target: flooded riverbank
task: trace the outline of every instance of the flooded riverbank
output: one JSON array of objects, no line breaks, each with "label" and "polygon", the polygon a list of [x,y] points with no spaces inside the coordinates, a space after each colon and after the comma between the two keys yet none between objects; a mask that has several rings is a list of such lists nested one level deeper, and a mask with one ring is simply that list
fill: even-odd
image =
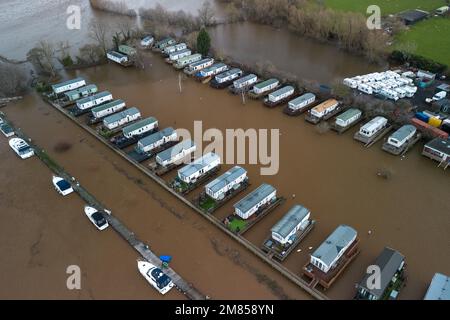
[{"label": "flooded riverbank", "polygon": [[[421,299],[434,272],[449,273],[450,258],[439,254],[450,240],[448,232],[450,204],[447,195],[448,173],[436,168],[435,163],[421,156],[419,144],[403,159],[391,156],[381,151],[379,143],[367,150],[353,140],[352,136],[356,128],[341,136],[329,132],[321,135],[301,118],[292,118],[282,114],[280,109],[266,109],[257,101],[249,101],[243,106],[239,98],[224,91],[218,91],[188,79],[183,82],[183,92],[179,94],[177,73],[169,66],[163,63],[160,56],[151,54],[151,66],[143,71],[112,65],[85,70],[80,74],[101,88],[110,90],[115,97],[125,99],[128,105],[139,107],[144,116],[156,116],[162,127],[171,126],[193,130],[193,120],[202,120],[204,129],[211,128],[280,128],[280,172],[275,176],[260,176],[258,165],[246,165],[252,185],[246,192],[251,191],[263,182],[271,183],[288,201],[265,218],[244,235],[258,246],[267,235],[271,226],[295,203],[300,203],[312,210],[312,217],[318,221],[316,227],[300,246],[301,252],[294,251],[283,264],[298,274],[308,258],[309,246],[316,248],[337,225],[343,223],[349,224],[359,231],[362,253],[327,293],[332,298],[352,298],[354,283],[360,280],[366,267],[374,260],[384,246],[394,247],[406,256],[409,276],[407,287],[402,291],[400,298]],[[126,223],[145,234],[155,233],[149,242],[162,250],[188,259],[189,254],[176,248],[188,245],[190,250],[197,252],[199,258],[195,262],[201,270],[186,267],[187,260],[174,262],[174,267],[208,295],[211,281],[218,268],[225,274],[232,274],[241,280],[253,282],[252,268],[234,265],[225,257],[233,258],[233,251],[222,248],[222,240],[227,246],[238,247],[205,222],[114,156],[107,149],[92,141],[79,129],[65,129],[64,136],[81,149],[77,153],[57,154],[63,165],[91,184],[90,190],[123,209],[116,213]],[[43,144],[50,146],[61,138],[52,136],[56,127],[64,128],[68,120],[54,114],[52,109],[34,97],[7,110],[25,128],[32,126],[39,114],[39,127],[33,126],[31,136],[36,135]],[[303,297],[304,293],[280,279],[282,291],[272,289],[269,295],[267,285],[259,284],[248,297],[255,298],[257,294],[281,297]],[[210,295],[233,297],[233,285],[221,281]],[[233,201],[216,212],[216,216],[222,218],[231,213]],[[153,212],[162,209],[148,210],[161,206],[165,214],[158,215],[158,225],[154,225]],[[376,173],[381,169],[389,171],[392,176],[387,180],[379,178]],[[211,267],[218,255],[231,264]],[[130,180],[142,190],[129,193]],[[247,257],[259,268],[266,270],[254,257]],[[269,268],[268,275],[277,279],[278,275]],[[98,157],[108,161],[92,163]],[[181,225],[181,231],[173,224],[175,220]],[[148,198],[157,203],[150,206]],[[146,184],[147,191],[143,190],[142,184]]]}]

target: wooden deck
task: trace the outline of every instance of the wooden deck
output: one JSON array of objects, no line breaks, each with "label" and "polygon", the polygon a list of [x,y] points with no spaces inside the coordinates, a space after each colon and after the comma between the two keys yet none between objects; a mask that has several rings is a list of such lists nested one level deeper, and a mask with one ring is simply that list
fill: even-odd
[{"label": "wooden deck", "polygon": [[[88,205],[94,207],[101,212],[112,228],[137,251],[141,254],[141,256],[151,263],[157,266],[161,264],[161,260],[159,258],[154,252],[150,250],[149,246],[145,244],[136,237],[134,233],[125,226],[119,219],[108,213],[104,206],[77,181],[66,171],[47,155],[44,150],[43,150],[33,143],[21,130],[16,131],[17,136],[27,141],[34,150],[37,157],[54,173],[71,183],[73,189]],[[190,299],[195,300],[205,300],[206,296],[204,295],[184,279],[170,267],[164,269],[164,271],[172,280],[177,289]]]},{"label": "wooden deck", "polygon": [[369,148],[381,139],[393,129],[393,125],[387,125],[387,126],[376,134],[369,138],[366,137],[361,135],[359,131],[355,133],[354,138],[354,139],[363,143],[364,143],[364,147]]}]

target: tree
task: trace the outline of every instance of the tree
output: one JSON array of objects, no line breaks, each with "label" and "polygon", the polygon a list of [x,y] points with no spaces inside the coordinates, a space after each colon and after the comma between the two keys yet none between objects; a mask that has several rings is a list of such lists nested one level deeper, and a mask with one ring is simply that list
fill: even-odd
[{"label": "tree", "polygon": [[103,56],[106,56],[106,54],[108,50],[107,29],[108,29],[107,25],[101,22],[97,21],[92,21],[89,27],[90,29],[90,38],[94,40],[98,45],[101,48]]},{"label": "tree", "polygon": [[27,77],[23,69],[22,70],[19,66],[7,63],[0,63],[0,97],[9,97],[16,96],[20,94],[24,91],[26,87]]},{"label": "tree", "polygon": [[78,57],[82,62],[91,64],[96,63],[100,60],[101,60],[103,52],[101,47],[97,45],[93,44],[87,44],[85,45],[79,49],[79,55]]},{"label": "tree", "polygon": [[214,21],[214,11],[209,1],[205,0],[202,5],[200,9],[198,11],[198,16],[200,20],[200,22],[203,27],[212,25]]},{"label": "tree", "polygon": [[57,75],[55,64],[55,53],[56,51],[52,43],[48,42],[44,40],[41,40],[36,47],[32,48],[27,54],[27,59],[32,63],[35,68],[37,72],[48,74],[52,78]]},{"label": "tree", "polygon": [[202,54],[203,56],[207,56],[209,52],[211,44],[211,40],[209,35],[206,29],[202,28],[199,33],[197,39],[197,48],[198,52]]}]

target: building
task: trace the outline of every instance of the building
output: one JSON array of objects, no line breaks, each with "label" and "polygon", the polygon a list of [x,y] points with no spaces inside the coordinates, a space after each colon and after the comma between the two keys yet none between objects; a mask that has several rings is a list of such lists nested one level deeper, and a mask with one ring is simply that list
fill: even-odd
[{"label": "building", "polygon": [[84,86],[67,92],[64,92],[64,96],[67,100],[72,102],[81,98],[86,97],[97,92],[98,90],[97,86],[93,84],[89,84],[91,85]]},{"label": "building", "polygon": [[160,165],[164,167],[175,163],[182,160],[196,151],[196,144],[191,140],[185,140],[172,147],[157,154],[156,158],[156,162]]},{"label": "building", "polygon": [[273,92],[268,95],[268,101],[271,102],[277,102],[282,100],[294,94],[294,87],[289,85],[287,86],[285,86]]},{"label": "building", "polygon": [[340,127],[345,127],[349,126],[354,123],[360,119],[362,115],[362,111],[356,108],[350,108],[341,114],[337,116],[336,115],[336,119],[335,124]]},{"label": "building", "polygon": [[332,112],[339,106],[339,102],[334,99],[330,99],[312,108],[310,112],[312,116],[314,116],[320,119],[324,117],[326,115]]},{"label": "building", "polygon": [[165,54],[169,54],[186,49],[187,49],[187,47],[186,43],[180,43],[178,44],[177,44],[170,46],[167,47],[163,50]]},{"label": "building", "polygon": [[268,184],[263,184],[250,193],[234,205],[235,213],[237,215],[243,219],[247,219],[249,218],[262,207],[276,200],[276,189]]},{"label": "building", "polygon": [[222,175],[212,181],[205,186],[205,191],[207,195],[216,200],[220,200],[224,198],[227,193],[231,190],[238,188],[241,184],[243,182],[247,180],[247,171],[239,166],[235,166],[226,172]]},{"label": "building", "polygon": [[169,142],[177,141],[178,137],[176,132],[173,128],[169,127],[154,133],[146,137],[139,140],[136,148],[138,152],[143,153],[150,152],[163,145]]},{"label": "building", "polygon": [[85,110],[109,101],[113,101],[113,97],[112,94],[108,91],[104,91],[94,95],[81,99],[76,102],[77,108],[81,110]]},{"label": "building", "polygon": [[371,280],[372,272],[366,274],[357,286],[357,290],[356,299],[369,300],[382,300],[396,298],[398,291],[392,290],[391,286],[399,281],[402,281],[405,264],[405,259],[403,255],[397,251],[391,248],[385,247],[374,263],[372,265],[378,267],[380,271],[379,286],[373,289],[373,284]]},{"label": "building", "polygon": [[186,70],[190,72],[194,72],[208,67],[212,66],[214,62],[214,59],[212,58],[206,58],[196,62],[195,62],[189,65],[188,66]]},{"label": "building", "polygon": [[351,227],[347,225],[339,225],[333,232],[311,255],[310,259],[310,263],[320,270],[324,273],[328,273],[332,269],[334,268],[339,260],[343,255],[348,248],[354,243],[357,237],[357,231]]},{"label": "building", "polygon": [[243,72],[239,69],[238,68],[234,68],[230,70],[219,74],[215,76],[215,81],[220,84],[220,83],[224,83],[232,80],[237,78],[241,76]]},{"label": "building", "polygon": [[136,55],[137,52],[135,48],[125,45],[119,45],[118,48],[119,53],[126,54],[124,55],[131,56]]},{"label": "building", "polygon": [[141,115],[140,111],[135,107],[131,107],[131,108],[125,110],[111,115],[103,119],[103,124],[107,129],[112,130],[120,126],[135,120],[140,119]]},{"label": "building", "polygon": [[185,67],[190,64],[201,60],[202,58],[201,54],[197,53],[195,54],[189,55],[178,59],[174,65],[175,68],[180,69]]},{"label": "building", "polygon": [[145,36],[145,37],[141,39],[141,45],[145,47],[150,47],[154,42],[154,37],[150,35],[149,36]]},{"label": "building", "polygon": [[293,111],[298,111],[302,109],[303,109],[311,104],[316,100],[316,96],[311,93],[307,93],[288,102],[288,108]]},{"label": "building", "polygon": [[416,133],[417,129],[412,125],[404,125],[396,131],[391,135],[389,137],[387,141],[387,143],[395,147],[399,148],[401,147],[411,139]]},{"label": "building", "polygon": [[197,159],[178,170],[178,178],[182,181],[186,183],[195,183],[198,178],[206,174],[211,171],[220,166],[221,161],[220,157],[216,154],[212,152],[210,152]]},{"label": "building", "polygon": [[91,109],[92,116],[97,119],[102,118],[109,115],[121,110],[125,108],[126,104],[124,100],[118,99],[99,106]]},{"label": "building", "polygon": [[155,45],[155,47],[160,50],[162,50],[166,47],[175,44],[176,42],[175,40],[169,37],[168,37],[158,41]]},{"label": "building", "polygon": [[115,62],[119,64],[124,64],[128,62],[129,60],[128,56],[124,54],[114,51],[111,51],[107,52],[107,58],[110,60]]},{"label": "building", "polygon": [[255,83],[258,79],[256,75],[254,74],[249,74],[233,82],[233,87],[236,89],[240,89],[245,88]]},{"label": "building", "polygon": [[158,121],[156,118],[152,117],[148,117],[128,126],[124,127],[122,131],[124,137],[129,138],[129,139],[135,137],[133,136],[137,136],[156,130],[158,127]]},{"label": "building", "polygon": [[287,244],[292,244],[295,240],[295,236],[297,232],[305,229],[309,225],[310,221],[310,210],[300,205],[294,205],[271,229],[271,235],[272,239],[284,246]]},{"label": "building", "polygon": [[436,273],[433,277],[433,278],[428,289],[424,298],[424,300],[450,300],[450,277],[440,273]]},{"label": "building", "polygon": [[276,78],[271,78],[255,85],[254,85],[252,90],[255,94],[259,95],[265,92],[275,89],[279,84],[279,80],[275,79]]},{"label": "building", "polygon": [[178,51],[177,51],[170,53],[169,58],[170,61],[175,61],[187,56],[191,55],[192,53],[190,49],[186,49]]},{"label": "building", "polygon": [[446,139],[438,138],[436,138],[425,144],[422,154],[427,157],[429,158],[440,162],[445,161],[450,161],[450,140]]},{"label": "building", "polygon": [[72,79],[67,81],[52,85],[51,87],[53,91],[56,95],[72,90],[77,89],[81,87],[86,85],[86,81],[83,78],[79,77],[78,78]]},{"label": "building", "polygon": [[408,10],[403,12],[399,14],[399,16],[403,21],[406,25],[411,25],[416,23],[425,19],[429,16],[429,13],[425,11],[417,9],[413,9],[415,10]]},{"label": "building", "polygon": [[198,73],[198,76],[202,78],[212,76],[228,70],[228,66],[226,64],[222,63],[217,63],[213,65],[202,70]]}]

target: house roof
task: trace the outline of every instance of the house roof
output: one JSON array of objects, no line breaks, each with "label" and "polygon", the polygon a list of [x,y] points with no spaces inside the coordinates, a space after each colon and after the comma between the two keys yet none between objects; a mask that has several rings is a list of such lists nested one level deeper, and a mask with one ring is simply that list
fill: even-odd
[{"label": "house roof", "polygon": [[206,188],[210,190],[214,193],[222,189],[230,183],[234,181],[239,177],[246,173],[247,171],[241,167],[239,166],[235,166],[223,174],[206,185]]},{"label": "house roof", "polygon": [[310,212],[309,210],[301,205],[294,205],[271,229],[271,231],[280,235],[284,238],[288,236],[292,231],[294,229],[301,223]]},{"label": "house roof", "polygon": [[433,277],[433,278],[428,289],[424,298],[424,300],[450,300],[450,277],[440,273],[436,273]]},{"label": "house roof", "polygon": [[173,156],[177,155],[178,154],[183,150],[185,150],[196,146],[194,142],[191,140],[185,140],[181,142],[172,147],[161,152],[157,154],[157,157],[163,161],[169,160],[173,158]]},{"label": "house roof", "polygon": [[109,124],[114,123],[127,116],[131,116],[140,113],[140,112],[136,107],[132,107],[130,108],[125,110],[114,114],[107,117],[103,120],[105,122],[103,123]]},{"label": "house roof", "polygon": [[373,274],[365,274],[359,285],[361,287],[368,291],[372,294],[379,298],[381,297],[388,286],[395,273],[396,273],[404,259],[403,255],[397,251],[386,246],[381,253],[377,258],[373,265],[378,266],[381,272],[380,277],[380,289],[369,289],[367,285],[369,278]]},{"label": "house roof", "polygon": [[355,239],[357,235],[357,231],[351,227],[343,224],[338,226],[318,248],[313,252],[312,256],[319,259],[324,262],[327,266],[331,266],[332,263],[342,250],[350,243]]},{"label": "house roof", "polygon": [[123,133],[124,135],[131,134],[132,132],[141,128],[148,125],[153,124],[158,122],[156,118],[152,117],[148,117],[130,125],[123,128]]},{"label": "house roof", "polygon": [[95,113],[100,112],[107,109],[123,103],[124,103],[124,100],[120,99],[119,99],[101,105],[97,107],[92,108],[92,112]]},{"label": "house roof", "polygon": [[234,208],[239,210],[244,213],[248,211],[265,198],[277,189],[268,184],[262,184],[256,189],[250,193],[234,205]]},{"label": "house roof", "polygon": [[218,160],[220,164],[220,157],[216,154],[212,152],[210,152],[196,159],[191,163],[190,163],[178,170],[178,174],[181,176],[189,177],[214,162]]},{"label": "house roof", "polygon": [[165,128],[162,130],[152,134],[144,138],[140,139],[138,143],[144,146],[151,145],[165,137],[169,136],[173,134],[175,130],[171,127],[167,127],[169,128]]}]

